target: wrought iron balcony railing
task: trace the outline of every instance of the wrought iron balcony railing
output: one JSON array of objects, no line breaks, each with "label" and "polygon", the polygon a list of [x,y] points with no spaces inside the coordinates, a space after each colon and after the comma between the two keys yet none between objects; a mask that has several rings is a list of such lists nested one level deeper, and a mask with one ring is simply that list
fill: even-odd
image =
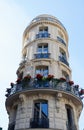
[{"label": "wrought iron balcony railing", "polygon": [[75,124],[74,125],[72,121],[72,124],[70,124],[66,122],[66,126],[67,130],[77,130],[77,128]]},{"label": "wrought iron balcony railing", "polygon": [[30,128],[49,128],[49,119],[48,118],[44,119],[46,118],[34,118],[30,119]]},{"label": "wrought iron balcony railing", "polygon": [[35,78],[33,79],[28,80],[30,81],[26,81],[24,82],[22,81],[16,84],[12,84],[14,85],[9,89],[9,88],[5,91],[8,93],[4,96],[8,97],[13,94],[19,92],[28,90],[27,91],[29,90],[38,89],[50,89],[62,91],[69,93],[77,97],[81,100],[81,96],[79,92],[79,87],[78,89],[77,85],[70,85],[69,82],[62,82],[57,79],[53,79],[49,81],[50,80],[38,80]]},{"label": "wrought iron balcony railing", "polygon": [[50,53],[37,53],[39,54],[34,54],[34,55],[36,59],[43,58],[50,58]]},{"label": "wrought iron balcony railing", "polygon": [[50,38],[50,34],[47,32],[41,32],[37,34],[36,35],[36,39],[41,38]]},{"label": "wrought iron balcony railing", "polygon": [[13,123],[9,124],[8,129],[9,130],[14,130],[15,126],[15,122],[11,122]]},{"label": "wrought iron balcony railing", "polygon": [[62,43],[66,46],[66,43],[65,42],[61,37],[57,36],[57,40]]},{"label": "wrought iron balcony railing", "polygon": [[59,56],[59,60],[68,66],[69,66],[69,64],[66,59],[62,56]]}]

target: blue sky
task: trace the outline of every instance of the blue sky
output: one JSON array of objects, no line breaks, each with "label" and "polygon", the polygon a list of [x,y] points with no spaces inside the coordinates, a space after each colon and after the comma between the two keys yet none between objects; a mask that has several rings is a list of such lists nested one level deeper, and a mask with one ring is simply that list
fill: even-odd
[{"label": "blue sky", "polygon": [[[84,51],[84,39],[83,41],[84,35],[84,0],[41,0],[43,1],[35,0],[0,0],[0,61],[1,59],[0,66],[0,89],[0,127],[3,127],[3,130],[7,130],[8,118],[8,116],[5,107],[5,92],[6,88],[10,87],[10,82],[15,82],[16,80],[16,71],[18,67],[21,60],[21,59],[22,37],[24,29],[25,29],[33,18],[41,14],[49,14],[54,16],[58,18],[64,25],[67,30],[69,37],[69,55],[70,53],[69,61],[72,71],[72,80],[76,83],[74,84],[79,84],[80,88],[84,88],[84,61],[83,53]],[[83,110],[80,117],[79,124],[80,130],[83,130],[84,126],[84,110]]]}]

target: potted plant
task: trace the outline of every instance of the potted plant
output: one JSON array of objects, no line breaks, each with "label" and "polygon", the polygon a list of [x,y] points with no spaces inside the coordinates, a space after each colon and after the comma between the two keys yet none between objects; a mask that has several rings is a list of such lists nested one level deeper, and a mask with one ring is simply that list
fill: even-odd
[{"label": "potted plant", "polygon": [[47,78],[49,81],[53,79],[54,77],[54,75],[49,74]]},{"label": "potted plant", "polygon": [[27,75],[23,78],[24,82],[30,81],[31,77],[29,74]]},{"label": "potted plant", "polygon": [[62,82],[65,82],[67,80],[63,77],[62,76],[59,80]]},{"label": "potted plant", "polygon": [[72,81],[70,81],[68,82],[70,86],[74,84],[74,82]]},{"label": "potted plant", "polygon": [[38,74],[36,76],[37,80],[42,80],[43,76],[44,75]]}]

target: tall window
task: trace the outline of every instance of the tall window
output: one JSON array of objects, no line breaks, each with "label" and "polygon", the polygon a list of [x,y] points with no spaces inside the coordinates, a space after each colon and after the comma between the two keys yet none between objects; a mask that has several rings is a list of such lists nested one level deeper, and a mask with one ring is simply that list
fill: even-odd
[{"label": "tall window", "polygon": [[64,50],[60,48],[60,57],[65,58],[63,59],[67,59],[66,56],[66,54]]},{"label": "tall window", "polygon": [[49,72],[48,71],[48,66],[37,66],[36,69],[36,74],[41,74],[46,77],[47,76]]},{"label": "tall window", "polygon": [[38,45],[37,49],[37,53],[48,53],[48,44],[40,44],[42,45]]},{"label": "tall window", "polygon": [[17,112],[17,106],[15,106],[12,113],[13,118],[12,116],[12,122],[9,124],[8,129],[9,130],[14,130],[15,128],[15,124]]},{"label": "tall window", "polygon": [[49,128],[49,124],[48,115],[48,101],[44,100],[38,100],[34,102],[34,117],[30,120],[30,124],[31,128]]},{"label": "tall window", "polygon": [[48,105],[47,101],[43,100],[41,101],[36,101],[34,104],[34,119],[44,119],[48,118]]},{"label": "tall window", "polygon": [[65,79],[66,77],[66,79],[68,82],[70,78],[69,77],[69,76],[66,71],[62,70],[62,75]]},{"label": "tall window", "polygon": [[75,129],[74,118],[74,113],[72,107],[70,105],[66,105],[67,118],[67,126],[68,130],[74,130]]}]

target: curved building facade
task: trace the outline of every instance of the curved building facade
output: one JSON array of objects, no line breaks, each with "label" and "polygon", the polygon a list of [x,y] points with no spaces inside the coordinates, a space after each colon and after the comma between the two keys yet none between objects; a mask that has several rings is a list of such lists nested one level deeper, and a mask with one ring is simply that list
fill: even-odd
[{"label": "curved building facade", "polygon": [[55,17],[45,14],[44,15],[40,15],[33,19],[29,25],[25,30],[23,34],[22,53],[22,61],[21,61],[17,70],[17,79],[16,83],[11,83],[11,88],[6,90],[8,91],[7,92],[6,97],[7,95],[6,104],[6,108],[9,115],[9,121],[8,130],[28,130],[39,129],[37,130],[43,129],[48,130],[46,129],[65,130],[79,130],[78,121],[82,110],[83,104],[81,100],[81,95],[79,90],[79,86],[74,84],[71,77],[71,69],[69,65],[68,39],[68,35],[66,30],[62,23]]}]

